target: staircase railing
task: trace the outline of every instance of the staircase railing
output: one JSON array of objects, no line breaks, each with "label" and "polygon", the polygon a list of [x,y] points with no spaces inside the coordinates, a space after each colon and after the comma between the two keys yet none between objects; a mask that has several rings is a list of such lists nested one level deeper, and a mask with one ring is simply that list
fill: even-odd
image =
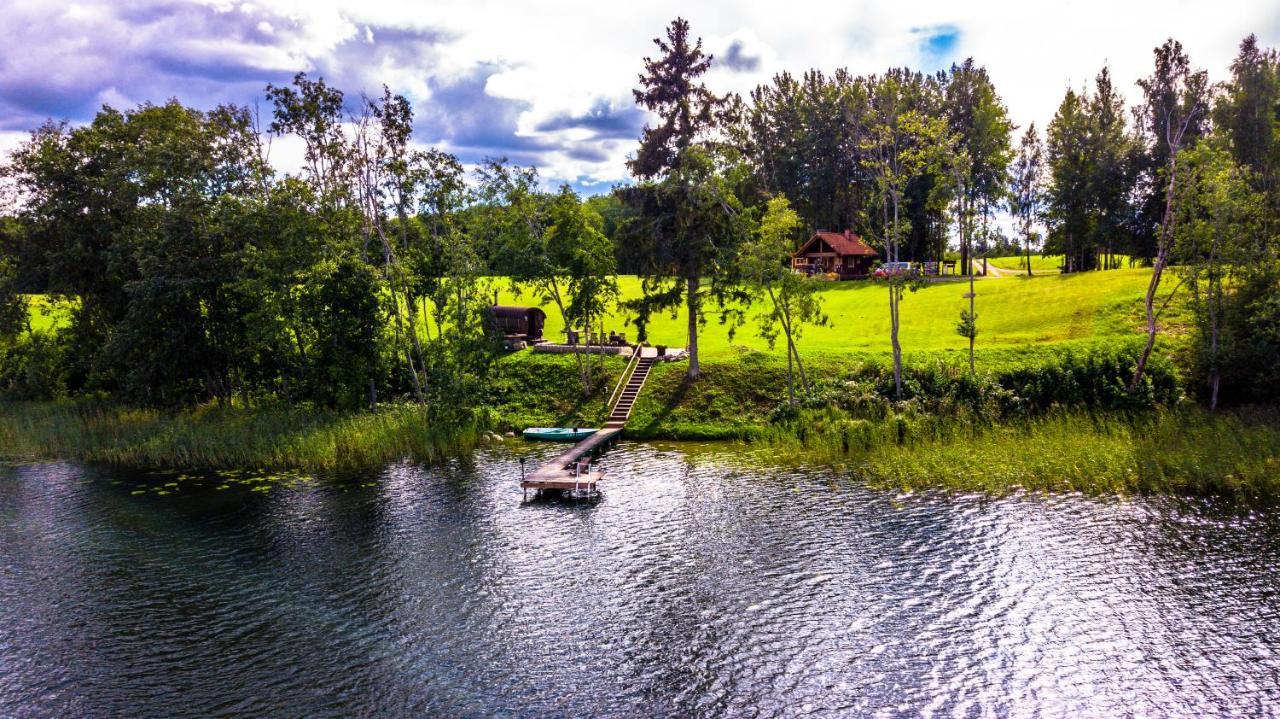
[{"label": "staircase railing", "polygon": [[633,354],[617,384],[611,394],[607,403],[607,409],[612,412],[616,402],[620,397],[639,363],[640,355],[640,349],[637,345]]}]

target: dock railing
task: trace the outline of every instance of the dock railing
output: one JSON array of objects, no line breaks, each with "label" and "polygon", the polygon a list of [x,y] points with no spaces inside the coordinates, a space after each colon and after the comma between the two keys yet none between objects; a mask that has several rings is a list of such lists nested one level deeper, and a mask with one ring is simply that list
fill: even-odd
[{"label": "dock railing", "polygon": [[638,365],[641,353],[637,344],[633,354],[617,384],[611,394],[607,403],[607,409],[611,412],[614,406],[635,370]]}]

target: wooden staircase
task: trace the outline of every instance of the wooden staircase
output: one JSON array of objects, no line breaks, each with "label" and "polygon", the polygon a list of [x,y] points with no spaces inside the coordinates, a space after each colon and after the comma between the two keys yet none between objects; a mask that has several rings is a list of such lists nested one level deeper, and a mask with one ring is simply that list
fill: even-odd
[{"label": "wooden staircase", "polygon": [[590,459],[606,450],[609,445],[620,437],[638,396],[656,359],[656,355],[643,356],[652,349],[637,347],[606,404],[610,407],[610,416],[602,428],[530,475],[522,477],[522,490],[534,489],[540,493],[545,490],[565,490],[597,497],[598,482],[603,479],[604,473],[594,468]]},{"label": "wooden staircase", "polygon": [[654,357],[638,357],[634,368],[613,405],[608,419],[604,425],[605,429],[622,428],[631,414],[635,401],[644,385],[655,359]]}]

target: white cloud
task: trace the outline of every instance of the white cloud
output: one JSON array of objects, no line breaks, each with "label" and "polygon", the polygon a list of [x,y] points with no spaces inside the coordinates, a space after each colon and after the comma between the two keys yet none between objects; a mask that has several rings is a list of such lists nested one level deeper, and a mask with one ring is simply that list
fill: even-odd
[{"label": "white cloud", "polygon": [[[1134,81],[1151,70],[1151,49],[1170,36],[1181,40],[1196,65],[1208,69],[1213,80],[1223,80],[1240,39],[1254,31],[1265,46],[1280,46],[1280,6],[1273,2],[1123,2],[1092,0],[1059,3],[854,0],[839,4],[812,0],[733,2],[621,4],[566,0],[533,3],[508,0],[435,0],[424,4],[363,0],[260,0],[251,5],[217,0],[195,0],[216,12],[242,15],[265,38],[182,37],[163,42],[154,34],[126,40],[152,47],[172,47],[212,64],[233,62],[275,70],[316,70],[341,79],[348,92],[378,94],[382,83],[411,96],[421,117],[429,114],[441,88],[485,70],[484,93],[513,111],[516,145],[531,149],[545,177],[606,184],[626,177],[625,158],[635,147],[634,138],[607,136],[563,120],[628,107],[643,57],[655,53],[652,41],[676,15],[686,15],[707,49],[724,60],[707,78],[714,90],[745,93],[783,69],[798,75],[811,67],[829,71],[843,66],[860,75],[903,65],[931,71],[970,55],[987,68],[1017,124],[1045,126],[1067,87],[1079,88],[1108,63],[1117,86],[1133,103],[1138,96]],[[0,66],[39,68],[55,76],[63,66],[76,73],[125,73],[108,63],[73,62],[82,39],[96,27],[118,29],[122,22],[110,6],[86,0],[51,12],[74,31],[56,37],[57,61],[10,41],[0,52]],[[13,0],[0,19],[25,17],[46,6],[33,0]],[[122,100],[157,100],[113,79],[105,83]],[[954,33],[954,43],[941,55],[924,41],[941,29]],[[417,33],[413,46],[397,47],[397,33]],[[384,44],[388,51],[361,55],[351,48]]]},{"label": "white cloud", "polygon": [[[720,67],[707,79],[720,91],[746,92],[782,69],[798,74],[813,67],[829,71],[845,65],[859,75],[902,64],[918,67],[933,60],[922,42],[927,28],[948,27],[958,34],[949,61],[971,56],[988,68],[1016,123],[1024,127],[1031,121],[1044,128],[1067,87],[1080,87],[1106,63],[1131,103],[1139,98],[1134,82],[1151,69],[1151,50],[1170,35],[1182,41],[1196,65],[1207,68],[1215,80],[1223,79],[1241,38],[1255,31],[1266,46],[1280,45],[1280,6],[1267,2],[1241,3],[1088,1],[1068,3],[857,2],[841,5],[808,1],[786,2],[653,3],[624,6],[587,2],[518,3],[483,0],[476,2],[442,2],[414,15],[419,22],[442,25],[458,35],[442,49],[439,67],[422,69],[447,76],[486,61],[508,68],[489,78],[487,93],[530,103],[519,122],[522,133],[539,134],[531,128],[560,113],[582,113],[600,98],[627,102],[643,57],[654,53],[651,41],[676,14],[685,14],[709,51],[722,55],[736,40],[747,55],[760,58],[756,67],[734,72]],[[544,174],[609,180],[625,176],[624,159],[635,143],[612,143],[602,145],[611,155],[607,161],[576,160],[562,153],[550,152]],[[408,20],[397,9],[360,2],[342,9],[353,22]],[[548,137],[571,139],[572,134],[547,132]]]}]

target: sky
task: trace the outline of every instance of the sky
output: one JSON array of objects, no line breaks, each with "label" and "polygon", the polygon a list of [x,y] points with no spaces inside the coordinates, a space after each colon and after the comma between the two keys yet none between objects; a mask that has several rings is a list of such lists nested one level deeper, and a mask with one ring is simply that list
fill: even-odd
[{"label": "sky", "polygon": [[[12,147],[46,119],[86,122],[104,103],[120,108],[175,98],[204,110],[222,103],[257,104],[266,115],[265,84],[286,83],[299,70],[321,77],[353,97],[380,95],[383,84],[414,102],[416,142],[452,151],[468,164],[494,156],[537,167],[548,186],[566,182],[589,195],[628,180],[625,163],[647,118],[631,99],[644,58],[672,18],[683,14],[715,60],[706,81],[714,91],[746,93],[779,72],[846,67],[860,75],[902,65],[933,72],[970,57],[987,68],[1015,123],[1045,127],[1067,87],[1081,88],[1106,64],[1131,102],[1138,98],[1135,80],[1151,71],[1153,48],[1169,36],[1180,39],[1195,65],[1223,81],[1242,38],[1254,32],[1265,47],[1280,47],[1280,2],[1268,1],[1139,2],[1082,0],[999,2],[805,2],[619,2],[562,0],[389,3],[372,0],[284,0],[167,2],[0,0],[0,151]],[[285,172],[299,167],[302,151],[295,140],[283,139],[272,143],[272,163]]]}]

